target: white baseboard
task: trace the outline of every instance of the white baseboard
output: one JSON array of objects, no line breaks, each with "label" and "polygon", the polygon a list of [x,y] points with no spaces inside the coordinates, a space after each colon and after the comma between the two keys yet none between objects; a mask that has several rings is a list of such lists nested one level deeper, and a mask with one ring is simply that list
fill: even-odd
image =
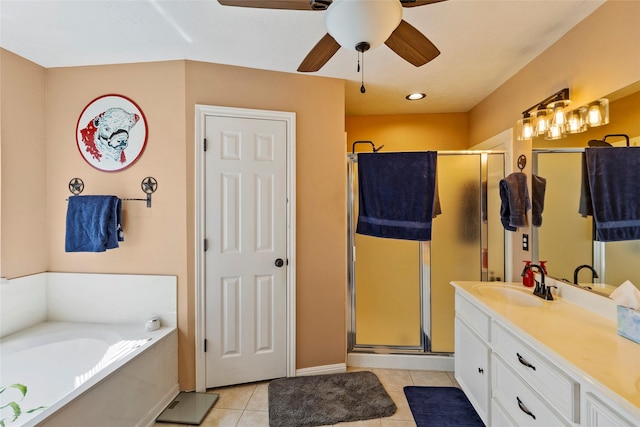
[{"label": "white baseboard", "polygon": [[391,354],[372,354],[350,353],[347,356],[347,365],[350,367],[373,368],[394,369],[417,370],[454,371],[454,359],[453,355],[413,355]]},{"label": "white baseboard", "polygon": [[307,376],[312,375],[331,374],[342,373],[346,372],[346,363],[339,363],[341,364],[326,365],[314,367],[298,369],[296,371],[296,376]]}]

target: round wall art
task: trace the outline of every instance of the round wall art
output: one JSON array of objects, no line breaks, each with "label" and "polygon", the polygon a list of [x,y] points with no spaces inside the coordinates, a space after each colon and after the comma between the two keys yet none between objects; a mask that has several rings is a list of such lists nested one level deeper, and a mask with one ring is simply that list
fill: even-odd
[{"label": "round wall art", "polygon": [[140,158],[146,146],[148,129],[144,114],[135,102],[122,95],[109,94],[96,98],[87,105],[79,117],[76,130],[76,140],[78,149],[85,160],[93,167],[102,171],[114,172],[128,168]]}]

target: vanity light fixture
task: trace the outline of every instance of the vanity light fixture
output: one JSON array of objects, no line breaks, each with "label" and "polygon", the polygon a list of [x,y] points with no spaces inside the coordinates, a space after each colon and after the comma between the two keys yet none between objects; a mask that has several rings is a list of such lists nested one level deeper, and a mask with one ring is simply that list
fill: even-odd
[{"label": "vanity light fixture", "polygon": [[[570,103],[569,96],[569,88],[564,88],[529,108],[523,112],[523,119],[519,120],[517,124],[517,128],[524,128],[524,120],[531,116],[531,112],[535,110],[533,113],[533,135],[529,135],[529,132],[517,133],[517,140],[525,140],[530,139],[534,136],[545,135],[550,135],[552,125],[559,126],[563,126],[565,121],[564,112],[564,108]],[[554,135],[556,129],[554,127]]]},{"label": "vanity light fixture", "polygon": [[600,126],[609,123],[609,107],[607,98],[600,99],[589,104],[567,112],[567,108],[571,102],[569,98],[569,88],[557,92],[523,112],[523,118],[517,121],[516,128],[517,140],[528,140],[540,135],[546,139],[551,140],[561,139],[567,134],[580,133],[586,131],[588,127]]},{"label": "vanity light fixture", "polygon": [[406,99],[411,101],[424,99],[426,96],[426,94],[424,93],[411,93],[405,97]]}]

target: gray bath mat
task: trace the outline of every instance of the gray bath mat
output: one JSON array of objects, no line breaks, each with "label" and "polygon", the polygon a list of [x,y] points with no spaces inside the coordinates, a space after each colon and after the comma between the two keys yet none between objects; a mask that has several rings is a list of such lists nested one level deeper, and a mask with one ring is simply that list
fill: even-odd
[{"label": "gray bath mat", "polygon": [[212,394],[193,392],[180,392],[179,394],[156,419],[157,422],[198,425],[200,425],[209,411],[217,400],[219,396],[216,394]]},{"label": "gray bath mat", "polygon": [[303,427],[329,425],[345,422],[380,418],[390,416],[396,412],[396,406],[383,387],[376,375],[371,372],[365,371],[352,373],[308,376],[281,379],[270,381],[268,389],[269,411],[269,427]]}]

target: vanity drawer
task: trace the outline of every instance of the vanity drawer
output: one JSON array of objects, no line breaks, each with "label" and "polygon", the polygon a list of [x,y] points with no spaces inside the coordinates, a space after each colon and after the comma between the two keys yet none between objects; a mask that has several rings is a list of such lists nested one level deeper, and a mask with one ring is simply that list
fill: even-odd
[{"label": "vanity drawer", "polygon": [[520,426],[538,426],[542,427],[559,426],[568,426],[570,424],[553,413],[551,407],[558,408],[544,401],[508,367],[506,363],[498,356],[492,357],[492,373],[493,393],[494,399],[498,402],[493,405],[499,404],[509,416],[504,418],[513,420],[515,425]]},{"label": "vanity drawer", "polygon": [[498,355],[533,388],[555,409],[568,419],[574,422],[579,422],[579,384],[564,374],[562,370],[517,337],[507,331],[502,325],[495,323],[493,327],[493,351]]},{"label": "vanity drawer", "polygon": [[489,342],[491,320],[488,314],[487,314],[480,309],[473,303],[468,300],[465,296],[458,292],[455,299],[455,307],[456,317],[461,319],[481,338],[485,341]]},{"label": "vanity drawer", "polygon": [[496,427],[518,427],[515,421],[509,416],[507,412],[502,406],[496,398],[493,398],[491,402],[491,426]]}]

